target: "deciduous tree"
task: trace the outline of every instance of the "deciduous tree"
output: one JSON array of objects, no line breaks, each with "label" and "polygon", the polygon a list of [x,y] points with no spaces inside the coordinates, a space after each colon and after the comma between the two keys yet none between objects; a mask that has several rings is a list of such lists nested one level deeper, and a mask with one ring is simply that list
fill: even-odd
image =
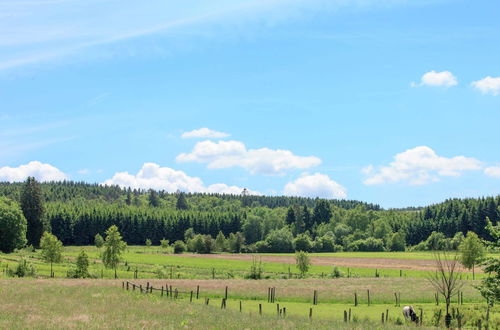
[{"label": "deciduous tree", "polygon": [[27,224],[26,220],[22,212],[17,203],[9,199],[0,197],[0,251],[7,253],[11,252],[18,248],[22,248],[27,242],[26,238]]},{"label": "deciduous tree", "polygon": [[62,249],[63,245],[61,241],[54,235],[45,231],[41,239],[40,243],[41,253],[42,257],[45,261],[50,263],[50,269],[51,277],[54,277],[53,267],[53,263],[61,262],[62,258]]},{"label": "deciduous tree", "polygon": [[112,225],[106,232],[106,238],[104,244],[104,251],[102,255],[102,260],[105,267],[114,269],[115,274],[115,278],[117,278],[117,271],[116,269],[121,260],[121,254],[125,251],[126,247],[126,243],[122,239],[121,235],[116,225]]}]

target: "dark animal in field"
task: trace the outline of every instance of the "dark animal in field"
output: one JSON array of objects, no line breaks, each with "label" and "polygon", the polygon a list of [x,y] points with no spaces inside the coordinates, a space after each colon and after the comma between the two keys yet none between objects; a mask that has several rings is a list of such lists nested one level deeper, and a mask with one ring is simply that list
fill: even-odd
[{"label": "dark animal in field", "polygon": [[419,323],[419,318],[416,313],[413,307],[414,306],[404,306],[403,309],[403,314],[406,320],[407,319],[411,319],[412,322]]}]

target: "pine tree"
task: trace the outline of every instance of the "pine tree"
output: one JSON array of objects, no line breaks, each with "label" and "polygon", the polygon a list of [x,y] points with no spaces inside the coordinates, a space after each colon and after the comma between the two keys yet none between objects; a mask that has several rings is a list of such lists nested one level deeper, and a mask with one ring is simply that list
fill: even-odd
[{"label": "pine tree", "polygon": [[127,193],[125,202],[127,205],[131,205],[132,203],[132,199],[130,186],[127,190]]},{"label": "pine tree", "polygon": [[189,209],[189,205],[188,205],[186,197],[184,192],[179,192],[177,196],[176,209],[181,210],[185,210]]},{"label": "pine tree", "polygon": [[149,205],[153,207],[157,207],[160,205],[160,201],[158,197],[158,195],[156,191],[152,189],[150,189],[149,194]]},{"label": "pine tree", "polygon": [[287,212],[286,219],[286,223],[290,225],[294,224],[296,221],[295,213],[292,207],[289,207],[288,211]]},{"label": "pine tree", "polygon": [[29,244],[37,248],[40,246],[40,240],[44,231],[50,231],[49,225],[44,220],[45,208],[44,210],[43,198],[40,186],[34,177],[28,177],[22,190],[21,195],[21,208],[27,221],[27,239]]}]

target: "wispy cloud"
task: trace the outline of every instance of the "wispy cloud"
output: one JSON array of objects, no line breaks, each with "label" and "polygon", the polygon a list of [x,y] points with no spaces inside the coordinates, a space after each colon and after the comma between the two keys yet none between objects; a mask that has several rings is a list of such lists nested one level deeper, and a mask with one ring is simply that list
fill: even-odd
[{"label": "wispy cloud", "polygon": [[146,4],[134,1],[100,0],[34,0],[32,1],[8,1],[0,2],[0,70],[8,69],[55,59],[78,53],[86,49],[159,33],[172,32],[203,26],[204,34],[208,28],[231,27],[231,29],[250,23],[269,25],[313,11],[335,10],[342,7],[355,7],[364,8],[374,6],[385,6],[418,1],[414,0],[256,0],[249,1],[239,0],[200,0],[187,2],[167,2],[159,0],[151,0]]}]

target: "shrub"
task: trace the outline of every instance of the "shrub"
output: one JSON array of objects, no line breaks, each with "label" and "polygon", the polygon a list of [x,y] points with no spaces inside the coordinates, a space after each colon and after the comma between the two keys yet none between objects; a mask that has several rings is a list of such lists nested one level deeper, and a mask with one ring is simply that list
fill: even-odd
[{"label": "shrub", "polygon": [[310,252],[312,248],[312,244],[311,239],[308,233],[303,233],[299,235],[293,240],[293,244],[295,251],[303,251]]},{"label": "shrub", "polygon": [[36,270],[34,266],[25,259],[23,257],[18,263],[17,267],[14,270],[8,269],[6,274],[12,277],[32,277],[36,276]]},{"label": "shrub", "polygon": [[255,252],[262,253],[270,252],[269,251],[269,243],[268,245],[267,241],[259,241],[254,244],[255,250]]},{"label": "shrub", "polygon": [[90,277],[90,275],[88,271],[89,264],[89,260],[87,255],[83,249],[82,249],[76,260],[76,267],[71,269],[67,271],[67,277],[72,278],[86,278]]},{"label": "shrub", "polygon": [[300,252],[296,252],[296,265],[299,270],[301,274],[301,278],[302,276],[303,278],[308,271],[310,266],[310,261],[309,257],[307,253],[303,251],[298,251]]},{"label": "shrub", "polygon": [[293,252],[293,236],[289,228],[284,227],[281,229],[272,231],[267,235],[265,240],[269,246],[269,252],[275,252],[280,253]]},{"label": "shrub", "polygon": [[336,265],[333,269],[332,274],[331,273],[332,278],[338,278],[343,277],[343,275],[339,268]]},{"label": "shrub", "polygon": [[358,240],[354,241],[348,245],[347,250],[352,251],[374,252],[379,252],[384,251],[384,243],[382,239],[378,239],[371,237],[370,237],[366,239]]},{"label": "shrub", "polygon": [[175,254],[180,254],[186,251],[186,246],[184,242],[179,240],[177,240],[173,245],[173,249]]}]

